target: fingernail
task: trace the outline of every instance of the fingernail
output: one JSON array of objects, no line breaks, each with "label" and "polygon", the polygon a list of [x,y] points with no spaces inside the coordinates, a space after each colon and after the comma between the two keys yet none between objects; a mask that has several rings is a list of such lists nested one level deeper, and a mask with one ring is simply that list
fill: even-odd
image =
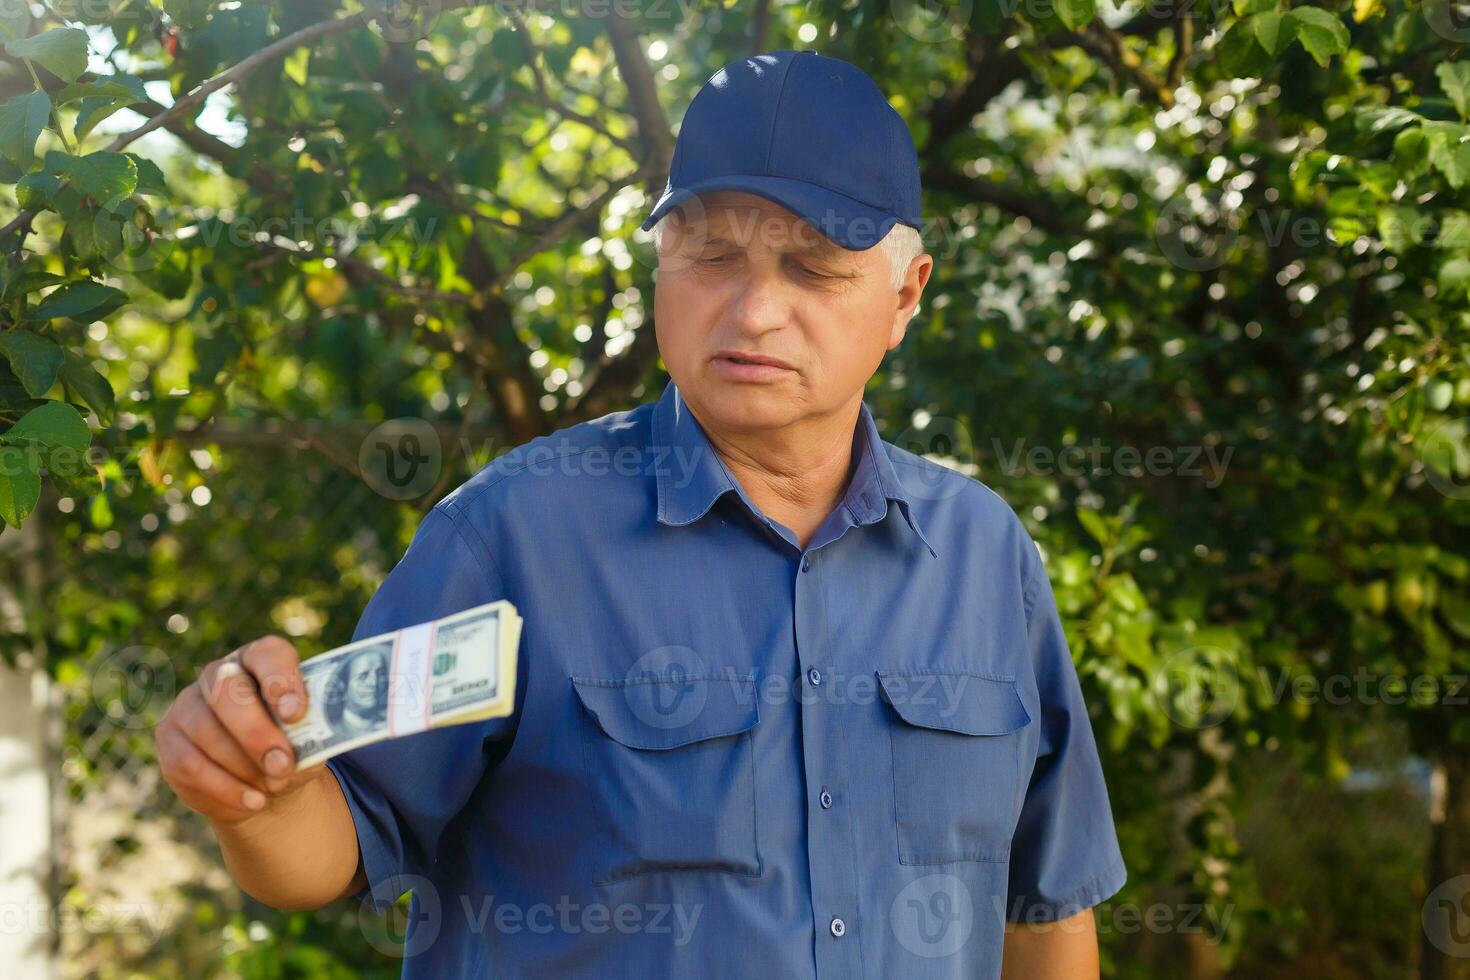
[{"label": "fingernail", "polygon": [[294,693],[287,693],[280,698],[278,702],[278,710],[283,719],[293,719],[301,708],[301,701],[298,695]]},{"label": "fingernail", "polygon": [[283,775],[290,769],[290,760],[284,751],[277,748],[269,751],[264,760],[265,770],[272,775]]},{"label": "fingernail", "polygon": [[242,803],[248,810],[257,811],[263,809],[266,804],[266,798],[262,793],[254,789],[247,789],[242,795]]}]

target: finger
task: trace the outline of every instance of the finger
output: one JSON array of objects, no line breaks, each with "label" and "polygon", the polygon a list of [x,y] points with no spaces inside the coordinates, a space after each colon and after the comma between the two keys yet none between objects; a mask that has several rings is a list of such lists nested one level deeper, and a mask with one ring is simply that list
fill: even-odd
[{"label": "finger", "polygon": [[294,765],[294,756],[282,730],[267,710],[254,680],[234,655],[208,665],[201,678],[206,699],[215,716],[264,775],[286,776]]},{"label": "finger", "polygon": [[193,745],[241,781],[259,788],[266,785],[260,767],[230,733],[206,703],[198,687],[192,685],[180,695],[177,705],[177,725]]},{"label": "finger", "polygon": [[267,799],[261,791],[239,780],[213,761],[178,728],[171,727],[159,732],[164,776],[186,801],[197,809],[221,811],[238,818],[258,812],[266,806]]},{"label": "finger", "polygon": [[306,708],[307,692],[300,673],[298,653],[290,642],[278,636],[267,636],[248,644],[239,651],[240,662],[256,681],[264,699],[280,722],[287,723],[298,720]]}]

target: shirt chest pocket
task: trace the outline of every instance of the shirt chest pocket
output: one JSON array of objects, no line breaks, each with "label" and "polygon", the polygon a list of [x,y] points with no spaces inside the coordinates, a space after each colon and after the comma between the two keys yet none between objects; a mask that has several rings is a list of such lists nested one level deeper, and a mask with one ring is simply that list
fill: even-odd
[{"label": "shirt chest pocket", "polygon": [[1026,728],[1032,721],[1011,678],[961,673],[900,671],[878,671],[890,740],[899,859],[903,865],[928,865],[967,861],[1006,862],[1023,792],[1022,765]]},{"label": "shirt chest pocket", "polygon": [[605,839],[596,879],[601,883],[655,872],[705,870],[759,877],[761,870],[757,844],[753,730],[759,719],[754,676],[708,675],[624,679],[570,678],[587,723],[582,737],[584,774]]}]

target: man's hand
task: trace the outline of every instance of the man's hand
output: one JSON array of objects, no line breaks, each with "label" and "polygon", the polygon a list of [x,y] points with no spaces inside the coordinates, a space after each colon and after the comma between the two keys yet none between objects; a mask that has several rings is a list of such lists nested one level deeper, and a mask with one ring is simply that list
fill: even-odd
[{"label": "man's hand", "polygon": [[218,825],[235,825],[264,811],[275,802],[324,774],[322,764],[296,774],[294,753],[279,724],[300,719],[306,708],[307,693],[300,674],[298,654],[292,644],[278,636],[267,636],[206,665],[196,682],[182,691],[154,731],[162,775],[185,804]]}]

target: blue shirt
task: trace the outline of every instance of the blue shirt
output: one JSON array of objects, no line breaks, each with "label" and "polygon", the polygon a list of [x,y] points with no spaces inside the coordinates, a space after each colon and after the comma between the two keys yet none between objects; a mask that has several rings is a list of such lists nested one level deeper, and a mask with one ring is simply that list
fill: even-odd
[{"label": "blue shirt", "polygon": [[1044,921],[1070,916],[1113,895],[1126,879],[1088,714],[1039,553],[1010,507],[980,482],[882,442],[866,403],[853,433],[854,472],[843,497],[803,550],[792,531],[763,514],[725,468],[672,381],[656,402],[560,430],[504,453],[432,509],[356,625],[358,639],[505,597],[524,615],[516,714],[363,747],[329,761],[351,808],[371,895],[380,905],[414,889],[404,947],[406,976],[998,978],[1005,920]]}]

